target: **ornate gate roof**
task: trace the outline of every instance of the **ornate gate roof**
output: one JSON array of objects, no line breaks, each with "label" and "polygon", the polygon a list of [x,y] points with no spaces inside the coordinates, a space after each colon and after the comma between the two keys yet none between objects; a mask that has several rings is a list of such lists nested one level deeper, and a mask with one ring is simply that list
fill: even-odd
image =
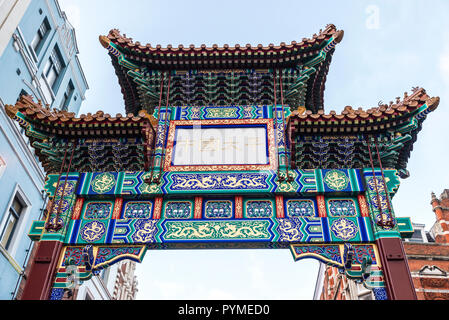
[{"label": "ornate gate roof", "polygon": [[143,45],[122,34],[116,29],[111,30],[107,36],[100,36],[100,42],[108,50],[123,93],[127,112],[135,113],[142,109],[151,112],[161,99],[165,98],[166,93],[160,94],[160,84],[170,82],[169,104],[173,106],[189,105],[241,105],[274,104],[274,80],[281,85],[286,103],[293,109],[304,107],[314,112],[323,108],[323,96],[326,78],[334,50],[335,45],[342,40],[344,32],[331,24],[309,39],[305,38],[300,42],[296,42],[253,46],[249,44],[242,46],[237,44],[232,47],[228,45],[208,47],[204,44],[199,47],[180,45],[176,47],[169,45],[165,48],[160,45]]}]

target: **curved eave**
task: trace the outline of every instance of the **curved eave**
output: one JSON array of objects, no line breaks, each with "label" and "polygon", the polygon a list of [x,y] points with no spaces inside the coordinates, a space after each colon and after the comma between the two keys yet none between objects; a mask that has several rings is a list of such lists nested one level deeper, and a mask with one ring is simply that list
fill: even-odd
[{"label": "curved eave", "polygon": [[136,111],[144,109],[140,102],[139,95],[137,91],[136,84],[131,80],[122,66],[121,67],[117,61],[117,58],[110,54],[109,54],[113,66],[118,79],[119,85],[121,89],[121,93],[122,93],[126,108],[126,112],[131,113],[136,113]]},{"label": "curved eave", "polygon": [[305,107],[312,112],[316,113],[320,110],[324,109],[324,93],[326,80],[333,54],[336,49],[332,49],[326,56],[326,58],[318,67],[317,73],[309,79],[308,84],[308,89],[306,95],[306,103]]},{"label": "curved eave", "polygon": [[[402,177],[407,177],[406,169],[408,160],[424,121],[429,113],[434,111],[439,105],[439,97],[429,97],[423,88],[416,89],[411,96],[405,95],[405,99],[389,106],[384,105],[364,111],[360,108],[356,110],[348,107],[339,115],[332,111],[326,115],[322,110],[315,114],[309,111],[302,114],[295,112],[289,117],[287,129],[287,133],[293,141],[299,136],[360,136],[367,138],[371,137],[382,136],[389,141],[385,153],[382,157],[385,166],[399,170]],[[370,141],[374,143],[375,139]]]},{"label": "curved eave", "polygon": [[432,97],[428,96],[425,90],[421,88],[414,92],[412,96],[406,96],[403,101],[399,101],[395,104],[389,105],[384,105],[366,110],[359,108],[357,109],[347,106],[340,115],[333,111],[326,115],[322,109],[315,113],[309,110],[303,113],[294,111],[287,121],[290,128],[290,132],[293,136],[297,135],[308,127],[314,127],[319,126],[323,128],[330,127],[344,127],[348,129],[344,132],[351,132],[355,129],[360,132],[367,131],[362,129],[368,126],[373,127],[372,131],[376,132],[384,130],[380,126],[387,126],[391,129],[401,125],[412,117],[416,116],[416,112],[425,105],[427,106],[420,118],[422,118],[427,114],[435,110],[439,103],[439,97]]},{"label": "curved eave", "polygon": [[225,45],[221,47],[214,45],[210,48],[203,45],[196,47],[192,45],[185,47],[181,45],[174,47],[169,45],[165,48],[159,45],[153,47],[149,44],[143,46],[138,42],[133,43],[132,39],[120,34],[118,30],[114,29],[109,32],[108,36],[100,36],[100,42],[106,49],[112,42],[129,60],[139,64],[144,64],[155,69],[168,70],[228,68],[234,68],[239,67],[243,68],[278,67],[288,67],[298,65],[302,61],[313,55],[316,51],[321,49],[332,37],[338,44],[343,36],[343,31],[339,30],[333,25],[328,25],[325,30],[309,39],[304,38],[300,43],[294,41],[289,45],[282,43],[276,46],[272,44],[265,46],[259,45],[254,47],[248,44],[244,46],[236,45],[232,47]]}]

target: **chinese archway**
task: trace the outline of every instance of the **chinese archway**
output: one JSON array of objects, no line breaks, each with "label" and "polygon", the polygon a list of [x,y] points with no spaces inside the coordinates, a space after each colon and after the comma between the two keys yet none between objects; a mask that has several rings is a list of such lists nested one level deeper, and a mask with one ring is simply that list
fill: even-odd
[{"label": "chinese archway", "polygon": [[69,269],[75,268],[82,279],[86,280],[116,262],[126,258],[141,262],[148,249],[253,248],[290,249],[295,261],[310,257],[339,268],[349,278],[358,280],[374,292],[376,299],[417,299],[400,238],[413,234],[410,218],[396,218],[391,201],[400,184],[400,178],[408,177],[407,162],[424,120],[438,106],[439,97],[432,98],[420,87],[390,103],[366,110],[347,107],[340,114],[324,112],[323,95],[326,77],[335,47],[343,39],[343,32],[331,24],[310,39],[285,44],[254,47],[250,45],[183,47],[142,45],[112,29],[107,36],[100,36],[100,42],[107,49],[124,96],[126,115],[112,116],[102,111],[77,117],[73,113],[49,109],[25,95],[14,105],[6,106],[7,114],[24,128],[47,175],[45,189],[50,197],[44,221],[34,221],[29,235],[38,245],[22,299],[60,299],[69,287]]}]

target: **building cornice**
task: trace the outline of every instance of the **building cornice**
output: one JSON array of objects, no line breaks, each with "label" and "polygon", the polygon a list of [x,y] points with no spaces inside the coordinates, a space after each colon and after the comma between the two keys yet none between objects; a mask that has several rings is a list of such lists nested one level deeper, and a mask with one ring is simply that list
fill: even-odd
[{"label": "building cornice", "polygon": [[449,256],[439,256],[431,255],[433,256],[427,255],[421,255],[407,254],[407,259],[412,260],[418,260],[437,261],[449,261]]}]

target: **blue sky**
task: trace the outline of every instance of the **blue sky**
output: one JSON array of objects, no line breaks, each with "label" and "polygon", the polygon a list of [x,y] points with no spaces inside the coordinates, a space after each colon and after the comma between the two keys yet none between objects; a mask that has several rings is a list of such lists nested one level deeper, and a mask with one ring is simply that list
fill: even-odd
[{"label": "blue sky", "polygon": [[[410,216],[413,222],[426,224],[428,230],[435,220],[430,204],[430,194],[432,190],[439,196],[444,189],[449,187],[449,172],[445,158],[449,159],[449,141],[447,132],[449,91],[449,2],[445,0],[421,0],[369,1],[353,0],[331,1],[234,1],[158,1],[136,0],[127,2],[112,0],[59,0],[61,6],[76,29],[80,60],[90,87],[79,113],[95,112],[100,109],[111,114],[124,113],[124,105],[117,79],[106,51],[99,43],[98,36],[107,34],[110,29],[115,28],[143,44],[179,45],[248,44],[253,45],[297,41],[310,37],[331,22],[345,31],[344,40],[337,46],[329,72],[325,94],[325,111],[341,111],[346,106],[369,108],[377,106],[379,101],[388,102],[418,86],[425,88],[430,96],[441,96],[440,106],[424,123],[408,164],[411,177],[403,181],[393,203],[397,216]],[[143,263],[138,265],[139,299],[312,299],[318,267],[318,263],[312,259],[294,263],[289,250],[231,250],[177,251],[148,251]]]}]

